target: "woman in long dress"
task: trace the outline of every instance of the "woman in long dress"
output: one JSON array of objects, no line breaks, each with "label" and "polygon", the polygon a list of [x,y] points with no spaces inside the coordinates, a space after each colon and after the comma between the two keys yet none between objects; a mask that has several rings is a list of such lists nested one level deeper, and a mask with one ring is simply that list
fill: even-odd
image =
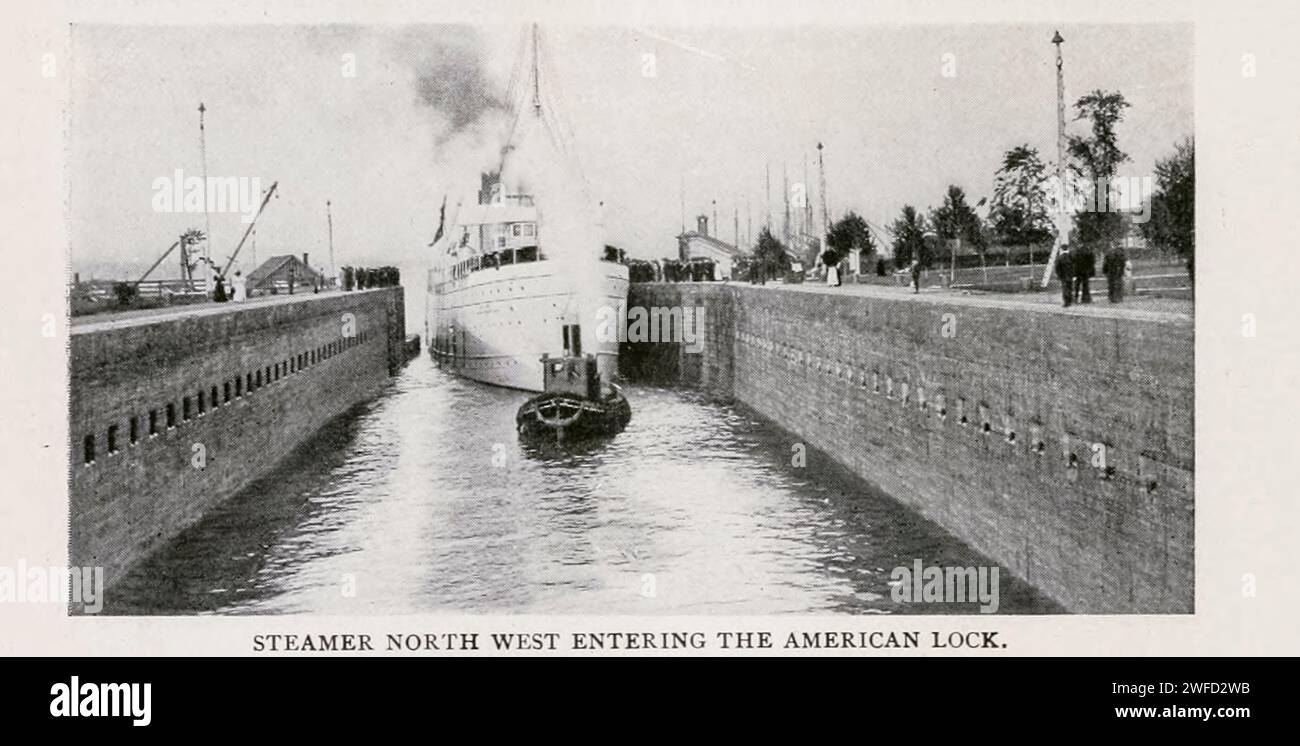
[{"label": "woman in long dress", "polygon": [[236,271],[232,282],[233,288],[234,302],[241,302],[247,299],[246,288],[246,279],[242,277],[241,271]]}]

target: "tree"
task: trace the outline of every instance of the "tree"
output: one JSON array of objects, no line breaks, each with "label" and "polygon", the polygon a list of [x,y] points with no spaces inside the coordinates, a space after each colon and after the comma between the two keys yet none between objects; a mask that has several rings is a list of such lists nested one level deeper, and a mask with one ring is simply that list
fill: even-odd
[{"label": "tree", "polygon": [[826,235],[825,241],[828,253],[832,254],[832,262],[825,262],[825,254],[823,256],[823,261],[828,264],[835,264],[847,257],[855,250],[861,251],[864,257],[875,251],[875,246],[866,221],[855,212],[851,211],[831,226]]},{"label": "tree", "polygon": [[1189,136],[1175,146],[1175,152],[1167,158],[1158,161],[1155,168],[1156,180],[1156,189],[1151,198],[1150,219],[1141,227],[1147,240],[1153,244],[1171,249],[1186,260],[1189,272],[1193,272],[1195,241],[1195,184],[1194,141]]},{"label": "tree", "polygon": [[941,206],[931,212],[931,225],[942,241],[959,240],[973,247],[982,254],[986,243],[981,219],[967,203],[964,191],[956,185],[950,185]]},{"label": "tree", "polygon": [[760,233],[754,252],[753,266],[763,280],[774,278],[790,268],[790,260],[786,248],[782,242],[775,238],[768,227],[764,227]]},{"label": "tree", "polygon": [[923,216],[912,205],[904,205],[900,216],[890,227],[894,237],[893,248],[895,266],[900,268],[909,265],[914,258],[918,259],[922,267],[928,267],[931,261],[925,239],[926,224]]},{"label": "tree", "polygon": [[1077,100],[1075,121],[1086,120],[1090,123],[1089,137],[1069,135],[1067,151],[1072,160],[1070,167],[1074,174],[1088,180],[1096,200],[1091,206],[1087,205],[1075,217],[1075,238],[1084,243],[1109,242],[1119,236],[1123,227],[1121,214],[1107,211],[1105,199],[1109,181],[1114,175],[1119,164],[1130,159],[1117,145],[1116,126],[1123,118],[1123,110],[1130,106],[1121,93],[1096,89]]},{"label": "tree", "polygon": [[[1037,150],[1024,143],[1004,153],[1003,163],[995,178],[990,218],[995,239],[1009,246],[1027,246],[1051,240],[1054,232],[1044,189],[1048,178],[1045,164],[1041,160]],[[1008,265],[1012,253],[1008,251]]]}]

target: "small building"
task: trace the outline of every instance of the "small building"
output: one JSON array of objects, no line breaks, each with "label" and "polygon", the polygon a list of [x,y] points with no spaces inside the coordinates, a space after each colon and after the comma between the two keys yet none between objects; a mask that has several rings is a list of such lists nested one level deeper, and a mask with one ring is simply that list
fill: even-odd
[{"label": "small building", "polygon": [[305,252],[300,259],[293,255],[281,255],[271,257],[248,275],[246,282],[247,291],[250,296],[254,294],[292,293],[312,290],[325,284],[323,275],[308,264],[308,256]]},{"label": "small building", "polygon": [[677,237],[679,250],[679,259],[685,261],[695,258],[706,258],[714,261],[715,269],[715,280],[732,279],[734,260],[741,254],[737,247],[709,235],[708,228],[708,217],[700,214],[697,218],[697,230],[684,232]]}]

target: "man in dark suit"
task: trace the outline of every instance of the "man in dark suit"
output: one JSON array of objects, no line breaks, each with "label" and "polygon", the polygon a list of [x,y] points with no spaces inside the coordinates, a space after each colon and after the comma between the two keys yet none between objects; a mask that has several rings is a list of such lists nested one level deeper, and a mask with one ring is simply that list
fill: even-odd
[{"label": "man in dark suit", "polygon": [[1096,272],[1095,257],[1092,247],[1082,246],[1073,252],[1075,269],[1074,280],[1075,302],[1088,304],[1092,302],[1090,290],[1090,279]]},{"label": "man in dark suit", "polygon": [[1062,247],[1056,260],[1055,271],[1061,285],[1064,306],[1069,307],[1073,301],[1074,292],[1072,279],[1074,275],[1073,257],[1068,247]]},{"label": "man in dark suit", "polygon": [[1125,270],[1126,259],[1123,249],[1115,248],[1107,251],[1103,263],[1103,273],[1107,279],[1108,297],[1110,302],[1115,303],[1121,302],[1123,294],[1123,282]]}]

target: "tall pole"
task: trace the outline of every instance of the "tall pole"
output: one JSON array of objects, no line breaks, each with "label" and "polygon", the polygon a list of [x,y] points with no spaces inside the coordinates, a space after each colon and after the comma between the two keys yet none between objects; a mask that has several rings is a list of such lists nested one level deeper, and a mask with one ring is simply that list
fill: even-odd
[{"label": "tall pole", "polygon": [[540,115],[541,108],[539,84],[539,36],[538,27],[535,22],[532,26],[533,56],[532,54],[533,100],[534,114]]},{"label": "tall pole", "polygon": [[752,214],[749,195],[746,195],[747,219],[746,241],[745,242],[746,246],[752,246]]},{"label": "tall pole", "polygon": [[681,223],[681,232],[683,235],[686,231],[685,214],[685,177],[683,171],[680,177]]},{"label": "tall pole", "polygon": [[180,265],[180,275],[182,280],[189,281],[190,277],[187,252],[188,251],[186,238],[185,234],[181,234],[178,241],[180,252],[179,251]]},{"label": "tall pole", "polygon": [[791,248],[790,221],[791,216],[790,212],[788,170],[783,162],[783,185],[782,185],[784,209],[783,226],[782,237],[787,248]]},{"label": "tall pole", "polygon": [[770,163],[765,163],[765,205],[766,219],[765,226],[770,233],[772,226],[772,218],[770,192]]},{"label": "tall pole", "polygon": [[328,199],[326,203],[327,213],[328,241],[331,277],[337,276],[334,258],[334,250],[332,236],[332,224],[331,203]]},{"label": "tall pole", "polygon": [[712,210],[712,231],[714,236],[720,236],[721,230],[719,223],[718,223],[716,199],[711,200]]},{"label": "tall pole", "polygon": [[827,185],[824,167],[823,152],[823,145],[820,141],[817,145],[818,155],[819,181],[821,204],[822,202],[822,232],[829,231],[830,226],[829,209],[827,199]]},{"label": "tall pole", "polygon": [[[212,266],[210,249],[211,241],[209,205],[210,199],[206,154],[205,107],[201,101],[198,108],[199,116],[201,160],[203,183],[204,210],[205,220],[204,257],[207,261],[208,267]],[[204,272],[205,278],[205,289],[210,292],[213,290],[213,279],[210,272]]]},{"label": "tall pole", "polygon": [[813,204],[809,198],[809,192],[814,190],[809,189],[809,157],[807,153],[803,153],[803,198],[802,211],[800,211],[800,235],[808,235],[814,231],[809,228],[810,217],[813,217]]},{"label": "tall pole", "polygon": [[1066,200],[1064,199],[1066,186],[1065,179],[1065,115],[1062,44],[1064,40],[1058,32],[1054,32],[1052,42],[1056,49],[1057,113],[1057,181],[1058,195],[1057,234],[1049,257],[1046,264],[1042,282],[1043,289],[1049,285],[1061,247],[1065,245],[1068,239],[1068,228],[1064,211]]}]

